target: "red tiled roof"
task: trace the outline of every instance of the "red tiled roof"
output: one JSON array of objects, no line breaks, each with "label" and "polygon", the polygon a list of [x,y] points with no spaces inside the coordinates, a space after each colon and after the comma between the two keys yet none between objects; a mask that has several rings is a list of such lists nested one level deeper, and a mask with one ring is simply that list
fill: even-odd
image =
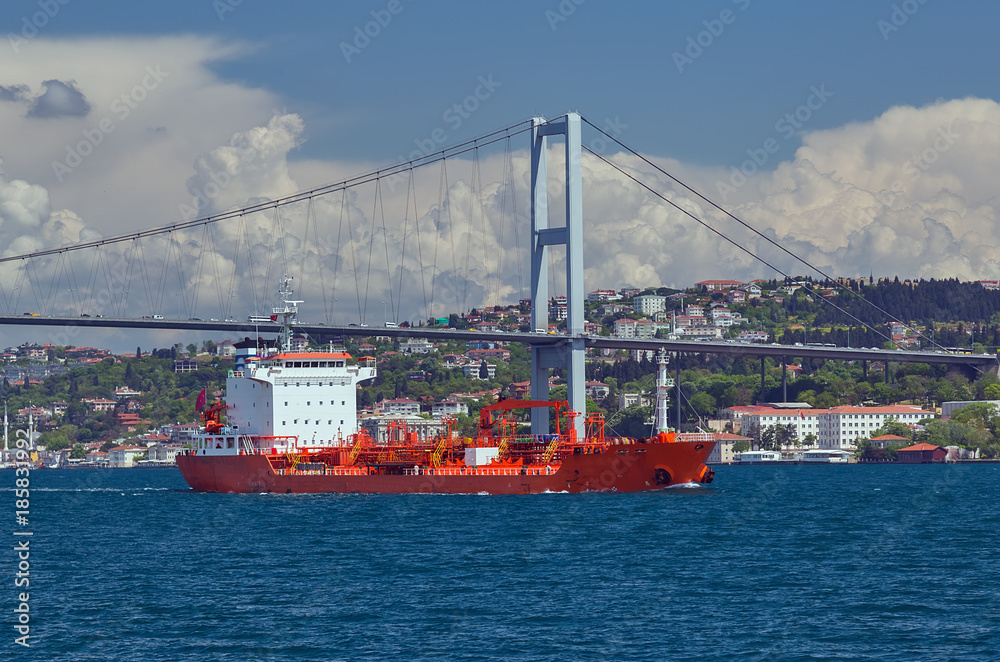
[{"label": "red tiled roof", "polygon": [[919,443],[905,448],[897,449],[900,451],[931,451],[936,450],[942,447],[931,444],[924,442]]}]

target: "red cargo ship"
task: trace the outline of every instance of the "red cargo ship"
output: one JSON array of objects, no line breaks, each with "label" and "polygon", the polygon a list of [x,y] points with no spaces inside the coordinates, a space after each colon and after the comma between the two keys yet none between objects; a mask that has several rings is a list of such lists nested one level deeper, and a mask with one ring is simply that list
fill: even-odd
[{"label": "red cargo ship", "polygon": [[[191,450],[176,458],[184,479],[197,491],[245,493],[273,492],[284,493],[353,492],[364,493],[468,493],[513,494],[556,492],[655,490],[682,483],[710,483],[715,473],[704,464],[716,441],[712,434],[685,435],[683,441],[666,429],[666,359],[661,359],[656,412],[659,432],[646,439],[605,437],[603,416],[594,414],[585,419],[585,437],[578,439],[572,419],[580,414],[567,410],[565,402],[504,400],[481,409],[478,436],[464,439],[456,434],[453,417],[442,419],[441,433],[431,437],[402,423],[390,423],[378,440],[365,431],[356,432],[356,383],[375,377],[374,359],[362,358],[355,364],[346,352],[332,350],[321,352],[291,351],[292,325],[298,302],[290,300],[286,281],[284,306],[274,309],[274,318],[284,321],[280,348],[258,354],[254,348],[243,348],[227,381],[226,404],[215,403],[202,414],[205,426]],[[556,433],[543,435],[524,434],[516,410],[554,406]]]}]

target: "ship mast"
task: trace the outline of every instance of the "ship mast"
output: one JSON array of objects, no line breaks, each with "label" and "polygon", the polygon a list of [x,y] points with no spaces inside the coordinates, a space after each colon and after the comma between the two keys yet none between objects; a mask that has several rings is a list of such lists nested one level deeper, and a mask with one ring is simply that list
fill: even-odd
[{"label": "ship mast", "polygon": [[293,290],[291,286],[292,276],[285,275],[277,293],[284,305],[272,308],[272,319],[279,322],[282,328],[281,334],[280,351],[285,352],[291,351],[293,335],[292,326],[297,314],[297,304],[303,302],[299,300],[291,300]]},{"label": "ship mast", "polygon": [[674,386],[674,380],[667,376],[667,367],[669,360],[666,350],[661,348],[657,356],[658,369],[656,385],[656,398],[654,420],[654,427],[656,432],[669,432],[667,397],[668,395],[668,390]]}]

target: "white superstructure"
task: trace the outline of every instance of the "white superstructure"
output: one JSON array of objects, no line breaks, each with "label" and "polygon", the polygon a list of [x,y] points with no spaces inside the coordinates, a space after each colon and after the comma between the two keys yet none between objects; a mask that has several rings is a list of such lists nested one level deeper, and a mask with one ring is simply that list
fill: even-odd
[{"label": "white superstructure", "polygon": [[356,401],[357,384],[376,377],[375,358],[364,357],[354,364],[348,352],[331,347],[324,351],[292,351],[293,325],[299,301],[290,300],[291,290],[287,277],[280,291],[284,305],[272,309],[273,319],[283,325],[279,349],[259,351],[251,348],[238,351],[235,367],[227,377],[225,402],[226,424],[207,430],[194,439],[198,455],[231,454],[252,451],[290,452],[304,448],[342,446],[348,443],[347,437],[358,432]]}]

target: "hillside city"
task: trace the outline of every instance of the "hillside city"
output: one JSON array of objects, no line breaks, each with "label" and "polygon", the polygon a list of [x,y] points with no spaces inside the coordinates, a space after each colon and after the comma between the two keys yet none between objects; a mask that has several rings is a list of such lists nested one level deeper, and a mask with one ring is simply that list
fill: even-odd
[{"label": "hillside city", "polygon": [[[672,407],[681,397],[682,430],[714,430],[720,440],[710,461],[728,463],[749,451],[767,453],[758,459],[799,459],[812,449],[870,462],[892,461],[913,444],[943,449],[951,461],[1000,457],[1000,416],[990,402],[1000,403],[1000,385],[995,374],[972,375],[944,366],[800,360],[783,364],[766,358],[762,388],[760,359],[686,353],[680,357],[680,386],[671,393]],[[1000,282],[908,281],[868,278],[821,282],[804,279],[748,282],[708,279],[682,291],[665,288],[596,289],[587,296],[585,333],[623,338],[713,339],[737,343],[940,349],[957,352],[996,350],[1000,343]],[[199,429],[194,401],[203,388],[211,400],[219,398],[237,352],[256,343],[248,338],[116,355],[99,348],[25,344],[4,349],[3,388],[10,426],[35,429],[39,461],[49,466],[170,466]],[[344,339],[353,356],[377,356],[379,376],[359,389],[358,403],[362,426],[380,439],[394,420],[433,435],[443,431],[445,417],[454,417],[461,432],[471,433],[480,407],[501,398],[530,398],[529,359],[526,347],[489,338],[494,331],[531,331],[529,298],[515,305],[495,306],[413,324],[482,331],[482,340],[434,342],[419,338],[397,339],[376,335]],[[604,412],[609,428],[624,436],[649,436],[655,362],[651,351],[589,350],[587,361],[588,412]],[[566,298],[549,300],[550,333],[565,329]],[[881,325],[856,323],[867,301],[894,318]],[[553,400],[566,397],[560,370],[549,379]],[[2,461],[10,460],[11,446],[7,430]],[[309,338],[295,338],[296,350],[311,345]],[[787,402],[782,396],[782,376],[787,380]]]}]

